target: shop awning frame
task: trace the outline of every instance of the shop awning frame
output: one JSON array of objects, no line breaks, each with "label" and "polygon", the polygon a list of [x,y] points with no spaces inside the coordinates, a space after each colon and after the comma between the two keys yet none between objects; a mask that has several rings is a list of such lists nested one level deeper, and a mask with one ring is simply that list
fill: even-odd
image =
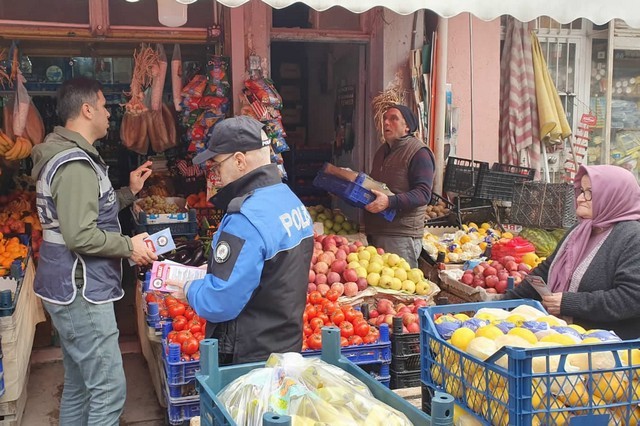
[{"label": "shop awning frame", "polygon": [[[444,18],[452,17],[465,12],[470,13],[479,18],[487,21],[495,19],[503,15],[510,15],[523,22],[529,22],[541,16],[548,16],[561,23],[568,23],[576,19],[585,18],[599,25],[604,24],[616,18],[623,19],[631,27],[640,28],[640,1],[634,0],[607,0],[605,4],[600,0],[553,0],[549,1],[541,0],[536,1],[526,0],[261,0],[275,9],[283,8],[299,2],[303,3],[318,11],[323,11],[336,6],[340,6],[358,14],[373,8],[381,6],[403,15],[410,14],[418,10],[427,9],[432,11]],[[246,3],[251,0],[216,0],[221,4],[230,7],[236,7]]]}]

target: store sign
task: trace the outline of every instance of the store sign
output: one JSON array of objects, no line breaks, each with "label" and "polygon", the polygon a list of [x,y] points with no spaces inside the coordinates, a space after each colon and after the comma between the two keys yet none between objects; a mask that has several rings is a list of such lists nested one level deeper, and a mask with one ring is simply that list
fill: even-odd
[{"label": "store sign", "polygon": [[591,127],[596,126],[597,121],[597,117],[595,115],[591,114],[584,114],[581,116],[580,123]]}]

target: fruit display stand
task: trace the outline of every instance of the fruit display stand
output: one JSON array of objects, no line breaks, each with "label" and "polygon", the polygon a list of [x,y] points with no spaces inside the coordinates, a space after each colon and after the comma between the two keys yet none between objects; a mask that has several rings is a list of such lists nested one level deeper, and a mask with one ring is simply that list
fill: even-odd
[{"label": "fruit display stand", "polygon": [[40,299],[33,292],[33,284],[35,276],[35,268],[32,258],[28,257],[19,295],[13,314],[5,317],[0,317],[0,336],[2,343],[5,393],[0,399],[0,425],[10,425],[19,424],[26,403],[30,356],[37,323],[46,321]]},{"label": "fruit display stand", "polygon": [[[535,424],[554,425],[577,424],[600,425],[623,425],[636,424],[640,419],[640,386],[638,379],[640,340],[624,341],[611,341],[611,333],[600,331],[600,335],[584,332],[580,336],[595,336],[581,344],[572,339],[572,344],[558,344],[546,339],[544,345],[516,347],[496,345],[483,351],[482,341],[464,344],[444,339],[440,334],[446,327],[436,324],[435,318],[442,315],[455,315],[465,312],[477,312],[481,309],[512,311],[517,308],[517,312],[535,312],[544,316],[545,322],[551,318],[539,302],[530,300],[502,301],[429,307],[420,310],[421,336],[421,380],[428,390],[422,403],[428,408],[428,398],[433,392],[444,389],[452,395],[457,402],[485,425],[530,425]],[[524,321],[523,326],[536,321]],[[460,346],[469,346],[464,352]],[[475,340],[488,338],[476,336]],[[568,335],[557,335],[569,339]]]},{"label": "fruit display stand", "polygon": [[458,269],[454,270],[444,270],[439,272],[439,276],[440,286],[442,290],[455,296],[465,302],[480,302],[487,299],[487,293],[485,289],[480,287],[472,287],[459,281],[459,279],[462,275],[462,269]]},{"label": "fruit display stand", "polygon": [[[421,411],[379,383],[354,364],[340,355],[340,329],[333,327],[325,327],[322,331],[324,344],[322,351],[321,359],[342,369],[353,375],[367,386],[375,398],[404,413],[413,424],[420,425],[438,424],[443,425],[451,425],[453,416],[453,400],[450,395],[440,394],[434,398],[431,417]],[[217,397],[218,392],[232,381],[257,368],[264,367],[265,363],[254,363],[220,367],[218,363],[218,342],[214,339],[202,340],[202,370],[197,375],[197,383],[200,389],[201,399],[201,424],[206,426],[221,425],[236,425],[234,421]],[[277,424],[283,426],[292,424],[289,416],[274,416],[267,413],[263,421],[263,425],[270,425]]]}]

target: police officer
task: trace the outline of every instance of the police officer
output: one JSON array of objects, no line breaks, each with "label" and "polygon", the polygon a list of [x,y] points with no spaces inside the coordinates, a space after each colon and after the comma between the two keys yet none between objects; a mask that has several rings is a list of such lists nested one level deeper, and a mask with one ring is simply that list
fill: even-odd
[{"label": "police officer", "polygon": [[212,250],[205,278],[188,282],[175,296],[185,297],[198,315],[207,319],[206,336],[218,339],[221,364],[242,363],[266,360],[272,352],[300,352],[302,345],[302,317],[306,302],[309,266],[313,250],[313,236],[312,221],[304,205],[281,180],[277,166],[270,163],[270,142],[260,122],[247,116],[239,116],[219,122],[212,132],[207,149],[195,157],[193,161],[197,165],[209,160],[218,171],[223,186],[211,201],[226,212],[212,242]]}]

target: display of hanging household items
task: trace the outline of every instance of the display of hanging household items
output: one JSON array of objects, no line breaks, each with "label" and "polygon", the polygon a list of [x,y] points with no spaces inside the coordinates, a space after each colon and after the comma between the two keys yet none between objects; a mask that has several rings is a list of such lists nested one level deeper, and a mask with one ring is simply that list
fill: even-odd
[{"label": "display of hanging household items", "polygon": [[565,174],[563,178],[567,183],[571,183],[574,181],[575,175],[578,169],[579,165],[584,163],[587,155],[588,147],[588,143],[591,137],[590,136],[591,129],[597,124],[597,118],[594,114],[588,114],[583,114],[580,120],[580,124],[578,127],[578,134],[574,135],[575,141],[570,141],[571,156],[565,160],[564,165]]},{"label": "display of hanging household items", "polygon": [[179,44],[175,44],[173,53],[171,61],[171,72],[172,94],[173,102],[175,110],[179,112],[182,110],[181,102],[182,84],[182,67],[181,50]]},{"label": "display of hanging household items", "polygon": [[243,112],[254,117],[265,124],[265,131],[271,142],[272,154],[271,159],[273,163],[277,164],[279,170],[282,177],[286,179],[286,173],[283,164],[281,153],[290,149],[285,139],[286,135],[282,122],[281,112],[282,106],[282,99],[275,87],[274,83],[269,78],[258,77],[245,80],[245,86],[243,93],[246,102],[251,108],[244,108]]},{"label": "display of hanging household items", "polygon": [[148,134],[152,149],[157,153],[163,152],[177,145],[176,131],[174,115],[171,107],[162,101],[168,62],[163,46],[159,43],[156,47],[156,51],[158,55],[158,63],[152,67],[152,71],[153,79],[148,93],[150,109],[146,114]]},{"label": "display of hanging household items", "polygon": [[229,99],[230,85],[228,78],[229,58],[209,54],[206,69],[206,75],[197,74],[183,87],[181,95],[182,124],[189,129],[185,137],[189,143],[188,151],[198,153],[206,149],[206,143],[215,124],[224,118],[229,110]]},{"label": "display of hanging household items", "polygon": [[10,66],[4,65],[4,62],[7,61],[8,55],[5,48],[0,51],[0,86],[4,89],[8,87],[12,87],[12,83],[10,77]]},{"label": "display of hanging household items", "polygon": [[142,155],[147,154],[149,141],[148,138],[148,107],[145,103],[145,92],[152,84],[154,76],[154,70],[157,76],[159,69],[159,53],[149,46],[143,43],[139,50],[135,50],[133,55],[134,59],[134,66],[130,88],[130,92],[124,92],[125,96],[129,97],[129,101],[124,105],[125,109],[125,113],[122,120],[120,134],[123,145],[128,149]]}]

